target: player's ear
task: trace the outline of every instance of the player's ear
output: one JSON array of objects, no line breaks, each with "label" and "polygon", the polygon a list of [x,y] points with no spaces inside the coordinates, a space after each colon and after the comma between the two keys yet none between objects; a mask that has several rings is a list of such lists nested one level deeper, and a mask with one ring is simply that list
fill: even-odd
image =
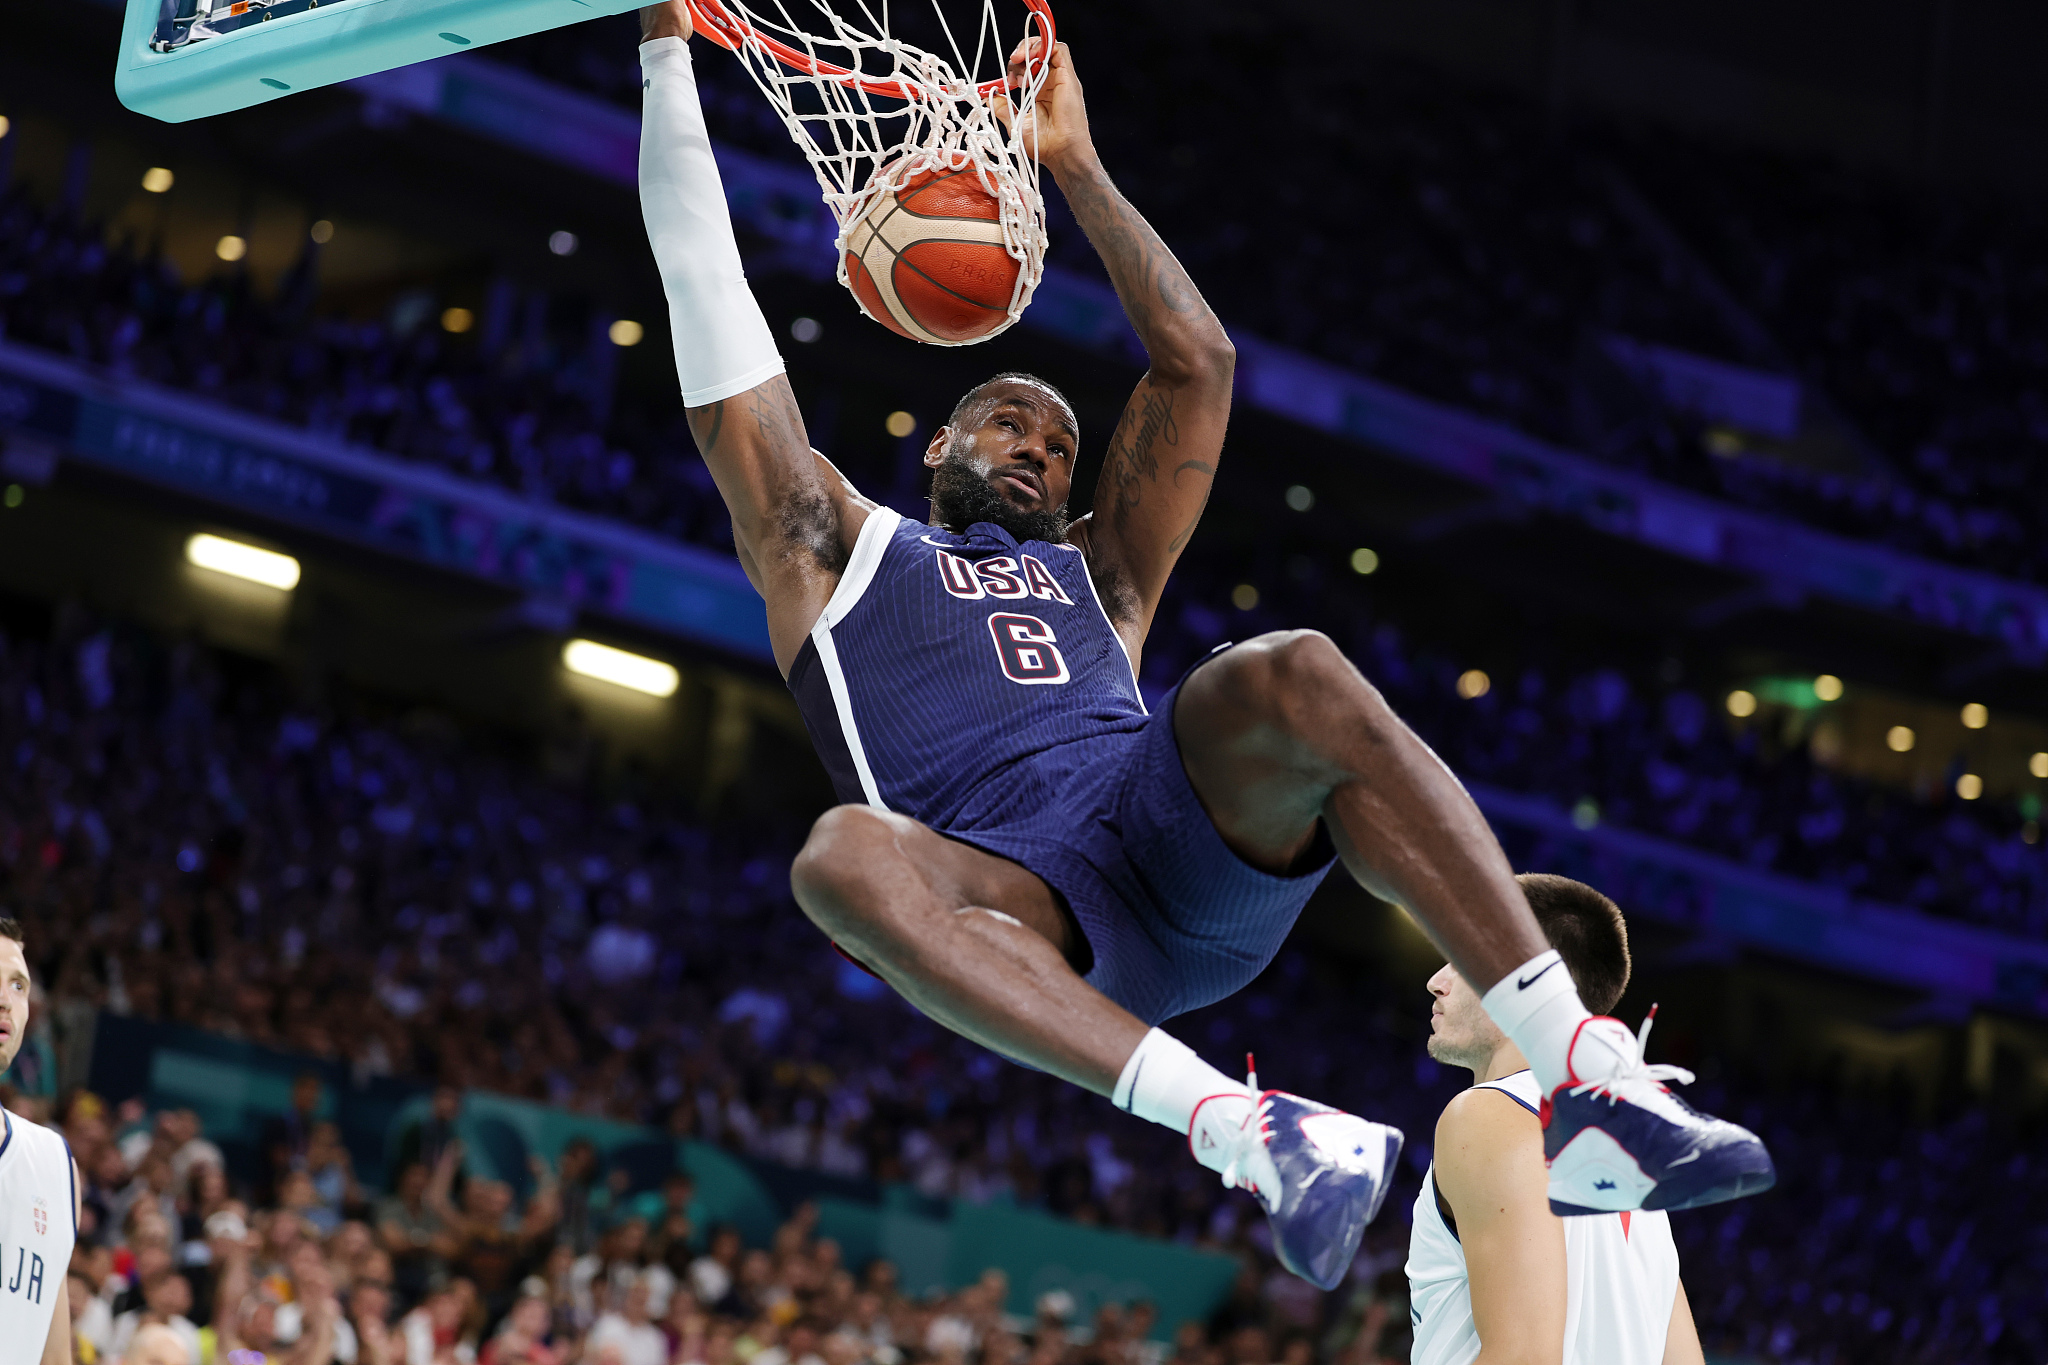
[{"label": "player's ear", "polygon": [[924,465],[929,468],[936,468],[943,464],[946,456],[947,449],[953,438],[953,429],[949,426],[942,426],[934,432],[923,459]]}]

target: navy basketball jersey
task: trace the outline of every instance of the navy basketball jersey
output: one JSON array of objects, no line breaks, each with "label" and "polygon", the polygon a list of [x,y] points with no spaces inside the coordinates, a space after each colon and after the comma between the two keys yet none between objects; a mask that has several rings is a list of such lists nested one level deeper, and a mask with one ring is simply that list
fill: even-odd
[{"label": "navy basketball jersey", "polygon": [[1140,728],[1146,714],[1128,655],[1105,615],[1081,553],[1072,545],[1017,540],[993,524],[978,523],[957,535],[878,508],[869,514],[840,583],[793,665],[788,681],[841,800],[897,811],[939,829],[969,830],[1044,805],[1058,790],[1060,772],[1087,761],[1091,737]]}]

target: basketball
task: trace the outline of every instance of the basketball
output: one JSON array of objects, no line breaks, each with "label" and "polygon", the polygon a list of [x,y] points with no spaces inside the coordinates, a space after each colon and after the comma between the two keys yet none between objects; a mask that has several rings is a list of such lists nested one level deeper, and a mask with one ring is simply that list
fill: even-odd
[{"label": "basketball", "polygon": [[978,341],[1004,326],[1021,267],[1004,247],[998,199],[984,187],[972,167],[924,171],[909,176],[895,191],[878,196],[847,233],[846,273],[850,287],[866,313],[900,335],[927,343],[960,344]]}]

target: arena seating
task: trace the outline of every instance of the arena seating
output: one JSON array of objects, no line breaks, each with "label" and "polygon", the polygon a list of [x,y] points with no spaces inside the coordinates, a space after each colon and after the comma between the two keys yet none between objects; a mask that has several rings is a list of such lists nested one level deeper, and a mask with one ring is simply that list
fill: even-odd
[{"label": "arena seating", "polygon": [[[1252,1365],[1304,1351],[1362,1365],[1399,1352],[1404,1221],[1436,1113],[1456,1083],[1417,1047],[1422,983],[1332,976],[1292,949],[1249,992],[1184,1020],[1182,1032],[1214,1055],[1256,1045],[1264,1074],[1404,1126],[1415,1158],[1346,1290],[1323,1300],[1271,1266],[1254,1209],[1184,1158],[1179,1139],[942,1032],[839,962],[788,900],[785,865],[799,829],[708,827],[646,793],[626,800],[587,781],[547,777],[486,741],[344,698],[313,708],[269,670],[67,611],[47,634],[16,628],[0,652],[0,746],[17,778],[0,798],[0,895],[25,918],[51,1021],[95,1008],[183,1023],[346,1064],[356,1076],[425,1076],[696,1134],[775,1162],[901,1183],[930,1198],[1011,1200],[1078,1219],[1225,1248],[1245,1258],[1245,1278],[1215,1324],[1177,1343],[1182,1365]],[[1692,1298],[1710,1347],[1798,1359],[1802,1344],[1906,1342],[1941,1360],[2021,1360],[2048,1342],[2038,1310],[2048,1265],[2031,1143],[1977,1110],[1929,1125],[1811,1083],[1783,1091],[1733,1071],[1697,1087],[1700,1103],[1760,1127],[1788,1177],[1773,1197],[1679,1220]],[[310,1304],[332,1283],[391,1278],[353,1226],[378,1192],[355,1187],[346,1154],[327,1138],[307,1183],[241,1168],[225,1189],[192,1172],[191,1121],[107,1113],[91,1098],[16,1095],[32,1114],[59,1106],[84,1167],[101,1296],[115,1308],[132,1285],[161,1289],[162,1255],[213,1239],[220,1271],[186,1315],[204,1322],[218,1289]],[[867,1310],[811,1277],[796,1241],[743,1274],[740,1300],[669,1310],[681,1335],[760,1332],[756,1315],[793,1291],[826,1333]],[[522,1256],[573,1333],[604,1307],[573,1285],[544,1195]],[[495,1273],[476,1305],[428,1294],[424,1307],[481,1331],[478,1303],[517,1298],[492,1247],[457,1244],[455,1295]],[[250,1291],[210,1217],[248,1195],[295,1215],[256,1214]],[[915,1359],[931,1318],[884,1301],[892,1331]],[[320,1230],[328,1264],[291,1247],[301,1220]],[[611,1258],[659,1261],[668,1249],[610,1242]]]},{"label": "arena seating", "polygon": [[[1591,118],[1556,129],[1531,99],[1462,86],[1385,60],[1326,67],[1258,35],[1157,23],[1126,6],[1093,6],[1066,25],[1079,53],[1143,48],[1161,60],[1114,82],[1115,115],[1094,120],[1107,162],[1234,326],[1651,474],[1856,537],[2030,581],[2048,581],[2048,503],[2042,283],[2031,259],[2039,214],[1959,195],[1936,197],[1842,169]],[[1728,320],[1616,204],[1617,181],[1652,208],[1781,349],[1794,377],[1842,407],[1885,461],[1883,470],[1859,476],[1710,453],[1703,421],[1671,410],[1646,414],[1629,441],[1587,442],[1585,355],[1610,333],[1724,360],[1752,359]],[[630,24],[613,20],[493,49],[492,56],[637,108]],[[778,154],[787,137],[730,63],[703,63],[713,130],[736,144]],[[1252,85],[1184,81],[1175,73],[1212,68],[1226,58],[1288,75]],[[1084,272],[1100,269],[1072,226],[1054,235],[1054,261]],[[1262,136],[1277,120],[1292,136]],[[1286,222],[1285,250],[1270,224]]]},{"label": "arena seating", "polygon": [[[1572,678],[1538,660],[1514,683],[1515,703],[1500,694],[1472,707],[1457,702],[1449,663],[1423,668],[1375,622],[1356,623],[1357,595],[1327,576],[1310,585],[1276,573],[1265,608],[1251,618],[1220,609],[1233,580],[1195,544],[1147,646],[1146,683],[1161,690],[1218,641],[1275,625],[1316,625],[1334,634],[1463,773],[1513,789],[1596,800],[1611,822],[1654,830],[1763,866],[1840,885],[1867,897],[2035,936],[2048,930],[2048,864],[2019,837],[2026,819],[2008,804],[1926,803],[1817,769],[1804,753],[1765,754],[1754,739],[1732,740],[1696,692],[1630,684],[1626,659]],[[644,524],[716,547],[729,543],[729,524],[703,467],[674,423],[623,411],[604,434],[575,377],[579,356],[545,334],[505,340],[503,350],[451,346],[430,326],[399,336],[383,325],[300,318],[231,277],[186,286],[15,194],[0,203],[0,293],[10,335],[460,472]],[[1541,727],[1531,718],[1548,713],[1574,723]]]},{"label": "arena seating", "polygon": [[[1188,1020],[1187,1036],[1219,1061],[1255,1043],[1268,1077],[1404,1126],[1414,1161],[1345,1289],[1319,1297],[1274,1267],[1252,1207],[1185,1160],[1179,1141],[939,1031],[834,959],[787,898],[786,869],[803,823],[712,824],[654,794],[540,769],[525,750],[349,696],[310,704],[268,668],[71,611],[0,635],[0,903],[26,919],[52,1022],[100,1010],[191,1025],[386,1076],[475,1087],[696,1134],[772,1162],[899,1184],[929,1199],[998,1200],[1232,1252],[1245,1272],[1221,1315],[1168,1348],[1175,1365],[1368,1364],[1404,1358],[1406,1209],[1453,1077],[1423,1058],[1409,1023],[1419,982],[1338,979],[1291,951],[1249,993]],[[1698,420],[1661,411],[1631,441],[1587,453],[1774,514],[2023,580],[2048,582],[2035,224],[1762,157],[1601,126],[1545,134],[1528,106],[1388,68],[1241,92],[1187,81],[1212,39],[1148,28],[1161,74],[1119,90],[1133,117],[1100,120],[1112,167],[1238,327],[1579,448],[1584,350],[1607,332],[1731,360],[1742,348],[1613,207],[1610,175],[1652,202],[1884,458],[1883,474],[1853,476],[1708,453]],[[12,1103],[61,1120],[87,1173],[92,1236],[85,1329],[117,1342],[118,1310],[190,1296],[189,1320],[263,1346],[324,1321],[327,1289],[346,1290],[364,1365],[443,1361],[468,1340],[488,1365],[525,1358],[491,1339],[530,1269],[567,1364],[633,1326],[610,1287],[657,1263],[682,1283],[662,1312],[674,1362],[955,1364],[963,1341],[1017,1342],[1033,1365],[1158,1365],[1139,1322],[1001,1323],[989,1285],[919,1304],[864,1267],[851,1283],[806,1222],[711,1269],[712,1229],[572,1233],[545,1192],[507,1210],[531,1232],[508,1281],[486,1181],[443,1224],[447,1284],[398,1275],[401,1348],[381,1357],[363,1311],[398,1268],[368,1240],[380,1200],[331,1141],[287,1191],[247,1164],[215,1183],[190,1117],[119,1110],[55,1087],[44,1033]],[[1636,656],[1532,655],[1475,701],[1459,697],[1451,647],[1372,611],[1350,580],[1273,564],[1253,609],[1225,607],[1243,569],[1197,543],[1154,626],[1143,683],[1155,693],[1217,641],[1281,625],[1327,629],[1459,773],[1772,870],[2016,936],[2048,938],[2048,864],[2014,804],[1927,799],[1834,772],[1725,724],[1713,697]],[[309,272],[262,298],[236,273],[196,282],[13,189],[0,189],[0,329],[6,337],[714,549],[730,545],[726,515],[675,414],[610,401],[588,318],[515,293],[460,345],[431,325],[345,322],[312,309]],[[1787,1175],[1773,1196],[1678,1220],[1692,1307],[1716,1359],[2038,1362],[2048,1351],[2048,1219],[2036,1132],[1976,1107],[1933,1120],[1805,1078],[1785,1085],[1734,1068],[1697,1086],[1699,1104],[1759,1127]],[[553,80],[635,105],[629,20],[493,50]],[[704,64],[714,130],[732,145],[780,153],[786,135],[727,64]],[[1318,130],[1323,159],[1237,135],[1254,114]],[[1075,15],[1075,42],[1125,42],[1116,6]],[[1095,269],[1069,226],[1057,261]],[[1272,218],[1290,222],[1299,250],[1272,250]]]}]

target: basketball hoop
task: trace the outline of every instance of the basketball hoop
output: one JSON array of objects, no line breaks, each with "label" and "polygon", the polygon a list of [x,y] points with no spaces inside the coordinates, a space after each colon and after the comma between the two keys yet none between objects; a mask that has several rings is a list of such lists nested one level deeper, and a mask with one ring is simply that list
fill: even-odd
[{"label": "basketball hoop", "polygon": [[[871,7],[867,0],[756,0],[765,15],[742,0],[687,0],[696,31],[737,55],[808,160],[837,223],[838,277],[867,315],[901,333],[905,330],[849,277],[850,246],[881,199],[937,175],[970,171],[995,204],[1002,248],[1017,267],[1005,317],[991,329],[959,341],[908,331],[931,344],[969,345],[1005,330],[1021,316],[1041,276],[1047,237],[1035,150],[1016,134],[1046,81],[1056,31],[1047,0],[1022,0],[1021,28],[1006,42],[996,18],[996,0],[978,0],[980,13],[971,48],[963,48],[938,1],[932,4],[949,58],[891,35],[887,4]],[[1034,34],[1042,41],[1020,91],[1005,90],[1007,58],[1022,37]],[[1006,127],[995,108],[1007,92],[1017,115]],[[800,21],[790,13],[807,5],[814,13]],[[850,22],[837,9],[857,11],[861,24]],[[803,21],[823,30],[823,37],[806,31]]]}]

